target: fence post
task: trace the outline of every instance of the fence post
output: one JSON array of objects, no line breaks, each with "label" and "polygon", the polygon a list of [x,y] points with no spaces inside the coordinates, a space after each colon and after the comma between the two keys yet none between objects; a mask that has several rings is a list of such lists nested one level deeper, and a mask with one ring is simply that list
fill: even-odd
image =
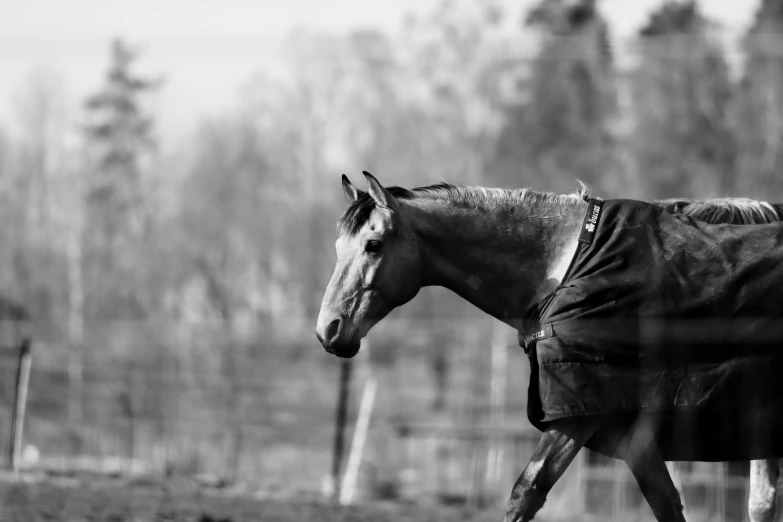
[{"label": "fence post", "polygon": [[369,374],[365,385],[361,400],[358,417],[344,476],[340,488],[339,503],[345,505],[352,503],[356,492],[356,484],[368,430],[376,393],[377,386],[377,382],[374,376]]},{"label": "fence post", "polygon": [[15,393],[11,431],[10,458],[11,469],[15,472],[19,471],[21,456],[23,437],[23,432],[30,372],[31,368],[31,343],[28,337],[23,340],[19,350],[19,361],[17,369]]},{"label": "fence post", "polygon": [[332,494],[335,501],[339,500],[341,487],[340,474],[345,444],[345,433],[352,365],[352,361],[348,359],[341,359],[340,366],[339,397],[336,412],[336,426],[333,450],[332,471]]}]

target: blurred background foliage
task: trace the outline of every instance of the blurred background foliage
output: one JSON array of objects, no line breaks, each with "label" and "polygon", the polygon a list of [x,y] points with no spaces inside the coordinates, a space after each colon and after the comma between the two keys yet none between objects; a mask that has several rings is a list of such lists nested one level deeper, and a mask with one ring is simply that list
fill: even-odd
[{"label": "blurred background foliage", "polygon": [[[757,16],[738,47],[727,49],[718,26],[702,14],[697,1],[662,2],[631,41],[616,42],[596,0],[540,0],[520,17],[506,0],[441,0],[428,15],[408,17],[399,35],[361,29],[338,37],[295,31],[284,44],[286,71],[251,73],[232,110],[202,119],[187,139],[161,154],[153,100],[167,71],[149,71],[135,43],[117,39],[109,45],[103,85],[85,99],[80,113],[67,115],[58,74],[43,69],[33,73],[16,101],[16,120],[0,124],[0,285],[3,295],[26,306],[35,322],[36,349],[31,392],[29,439],[43,454],[122,454],[142,458],[164,450],[169,468],[215,469],[272,483],[295,483],[291,473],[312,487],[312,477],[326,474],[337,363],[321,353],[312,333],[322,294],[334,265],[335,220],[345,207],[338,176],[344,172],[358,182],[366,168],[387,185],[416,186],[439,181],[567,192],[581,179],[599,196],[636,198],[746,196],[783,202],[783,0],[759,0]],[[379,425],[406,416],[423,418],[486,409],[489,321],[444,290],[427,289],[405,308],[395,312],[367,356],[380,368],[397,369],[386,377],[397,398],[379,399]],[[525,385],[520,355],[508,391],[515,421],[524,425]],[[466,398],[444,400],[444,387]],[[319,471],[296,468],[306,457]]]}]

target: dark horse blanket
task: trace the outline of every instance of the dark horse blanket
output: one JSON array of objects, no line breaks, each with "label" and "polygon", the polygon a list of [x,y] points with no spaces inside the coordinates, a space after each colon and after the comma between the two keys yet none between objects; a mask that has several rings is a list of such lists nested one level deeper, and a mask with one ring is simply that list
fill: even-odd
[{"label": "dark horse blanket", "polygon": [[[529,420],[540,429],[554,419],[605,414],[614,418],[632,417],[639,412],[658,413],[660,421],[657,439],[665,460],[698,460],[715,461],[783,457],[783,223],[766,225],[707,225],[648,203],[628,200],[590,201],[579,248],[560,287],[528,311],[528,348],[532,367],[528,409]],[[617,456],[598,434],[586,446],[608,455]]]}]

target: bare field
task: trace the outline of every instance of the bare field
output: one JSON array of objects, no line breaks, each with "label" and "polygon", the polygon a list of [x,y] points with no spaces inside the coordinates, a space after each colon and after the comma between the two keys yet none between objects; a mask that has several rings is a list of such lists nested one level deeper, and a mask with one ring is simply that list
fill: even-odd
[{"label": "bare field", "polygon": [[224,522],[285,522],[294,521],[351,522],[369,521],[422,522],[459,521],[470,522],[494,522],[503,518],[501,513],[477,512],[465,509],[441,508],[393,504],[377,504],[362,506],[341,507],[313,499],[292,500],[255,498],[251,495],[229,494],[207,491],[187,483],[139,481],[99,478],[60,478],[54,479],[14,481],[7,479],[0,482],[0,521],[5,522]]}]

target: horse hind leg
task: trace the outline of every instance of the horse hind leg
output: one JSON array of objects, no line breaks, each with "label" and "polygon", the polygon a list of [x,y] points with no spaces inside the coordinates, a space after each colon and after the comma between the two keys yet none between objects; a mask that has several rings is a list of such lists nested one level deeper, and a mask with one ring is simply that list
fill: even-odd
[{"label": "horse hind leg", "polygon": [[[544,433],[529,463],[515,484],[508,505],[505,522],[529,522],[544,504],[547,494],[585,443],[600,426],[601,422],[594,419],[569,420],[553,422]],[[659,522],[685,522],[680,495],[673,483],[656,445],[650,437],[653,431],[644,418],[631,431],[629,440],[621,446],[624,458],[652,509]],[[618,426],[616,430],[607,429],[603,435],[618,442],[627,431],[627,427]]]},{"label": "horse hind leg", "polygon": [[750,489],[749,494],[748,507],[750,522],[771,522],[774,520],[776,499],[776,486],[779,475],[778,460],[752,460],[750,467]]},{"label": "horse hind leg", "polygon": [[684,511],[679,492],[673,483],[665,463],[658,452],[656,447],[651,446],[648,451],[625,459],[628,465],[657,520],[663,522],[685,522]]},{"label": "horse hind leg", "polygon": [[657,430],[657,420],[654,416],[640,415],[628,432],[626,438],[620,446],[624,459],[635,478],[657,521],[662,522],[685,522],[684,511],[679,491],[673,482],[670,474],[657,446],[654,435]]}]

